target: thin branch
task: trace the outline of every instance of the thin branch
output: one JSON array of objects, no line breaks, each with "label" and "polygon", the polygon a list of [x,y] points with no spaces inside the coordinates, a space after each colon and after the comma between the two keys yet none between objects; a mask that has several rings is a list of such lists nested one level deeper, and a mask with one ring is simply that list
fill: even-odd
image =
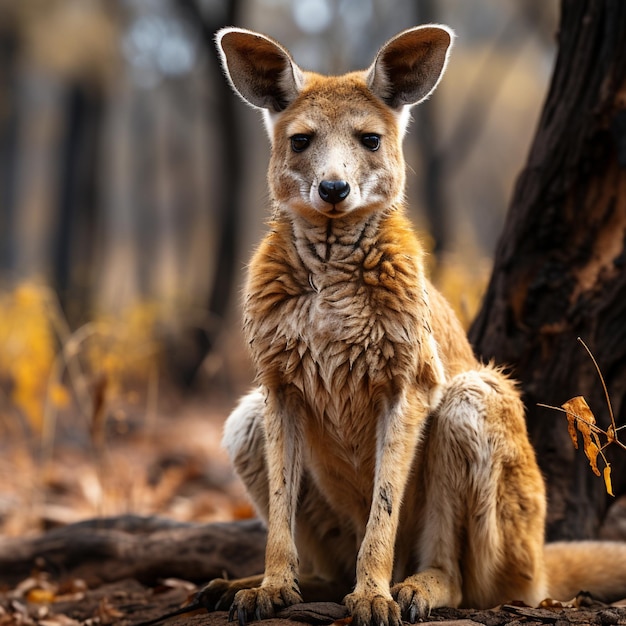
[{"label": "thin branch", "polygon": [[608,391],[602,374],[598,364],[594,356],[586,344],[581,337],[576,338],[580,344],[584,347],[592,361],[595,367],[601,382],[604,392],[614,433],[617,430],[611,403]]}]

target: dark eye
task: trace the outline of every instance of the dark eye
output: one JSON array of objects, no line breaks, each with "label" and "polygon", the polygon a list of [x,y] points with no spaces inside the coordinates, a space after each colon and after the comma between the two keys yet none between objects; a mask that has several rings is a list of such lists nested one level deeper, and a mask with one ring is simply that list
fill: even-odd
[{"label": "dark eye", "polygon": [[369,133],[361,135],[361,143],[368,149],[372,151],[376,151],[379,149],[381,141],[381,136],[377,134]]},{"label": "dark eye", "polygon": [[293,151],[298,153],[303,151],[309,146],[311,139],[311,135],[299,134],[293,135],[290,140],[291,142],[291,147]]}]

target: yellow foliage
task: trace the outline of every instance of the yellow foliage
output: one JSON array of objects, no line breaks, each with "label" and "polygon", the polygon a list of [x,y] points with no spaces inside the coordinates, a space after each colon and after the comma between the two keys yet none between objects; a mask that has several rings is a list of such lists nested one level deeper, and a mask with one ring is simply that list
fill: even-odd
[{"label": "yellow foliage", "polygon": [[55,383],[50,386],[49,391],[49,398],[53,405],[57,408],[61,409],[70,405],[71,399],[70,393],[68,389],[63,385],[59,383]]},{"label": "yellow foliage", "polygon": [[125,379],[145,378],[152,365],[158,352],[158,344],[155,338],[155,328],[159,320],[159,310],[156,305],[149,303],[137,303],[115,318],[108,317],[95,322],[84,341],[84,355],[90,371],[97,375],[106,377],[110,393],[115,393],[122,387]]},{"label": "yellow foliage", "polygon": [[114,395],[122,389],[126,378],[135,382],[145,382],[152,371],[159,351],[154,332],[161,312],[155,304],[137,303],[118,317],[99,318],[70,334],[60,312],[54,293],[47,287],[31,282],[24,282],[13,289],[0,293],[0,382],[10,390],[10,401],[25,417],[33,432],[43,432],[47,403],[55,409],[67,408],[71,403],[73,396],[69,388],[64,385],[65,371],[69,372],[69,383],[83,400],[81,408],[83,412],[90,409],[90,400],[85,391],[97,377],[106,379],[108,396]]},{"label": "yellow foliage", "polygon": [[23,413],[34,430],[38,431],[42,428],[43,412],[43,400],[45,396],[49,376],[55,356],[55,337],[50,323],[48,309],[49,290],[33,283],[23,283],[13,290],[0,295],[0,376],[11,383],[11,400]]}]

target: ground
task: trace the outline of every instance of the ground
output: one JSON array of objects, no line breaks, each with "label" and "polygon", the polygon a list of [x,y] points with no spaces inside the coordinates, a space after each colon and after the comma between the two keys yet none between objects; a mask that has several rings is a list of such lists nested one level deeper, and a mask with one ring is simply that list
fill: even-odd
[{"label": "ground", "polygon": [[[208,580],[220,576],[238,577],[262,571],[265,532],[233,474],[220,445],[222,422],[230,407],[228,401],[217,399],[180,403],[174,398],[161,399],[158,415],[146,410],[147,397],[130,395],[121,406],[109,405],[109,417],[99,430],[89,429],[74,415],[59,414],[53,439],[38,439],[24,429],[3,427],[0,449],[0,626],[93,626],[109,624],[135,626],[183,607]],[[461,626],[519,624],[626,624],[626,606],[589,605],[591,599],[581,596],[574,606],[530,607],[507,605],[488,611],[442,609],[433,612],[429,620]],[[265,626],[286,626],[294,620],[311,624],[349,624],[344,607],[330,603],[291,607]],[[188,624],[226,626],[227,612],[208,613],[202,609],[163,621],[168,626]],[[624,518],[617,516],[617,528]]]},{"label": "ground", "polygon": [[[178,579],[165,580],[157,586],[146,586],[134,579],[125,579],[117,582],[104,584],[92,589],[69,586],[53,599],[36,598],[31,590],[31,602],[19,590],[3,594],[0,604],[0,625],[89,626],[116,624],[123,626],[137,626],[175,611],[184,604],[197,588],[193,585]],[[591,624],[595,625],[626,624],[626,606],[565,608],[560,606],[544,608],[505,605],[488,611],[449,609],[435,610],[425,623],[445,623],[449,626],[471,626],[481,623],[488,626],[533,625],[553,624],[557,626]],[[316,625],[327,624],[347,625],[349,621],[342,606],[331,604],[299,604],[281,613],[279,617],[265,622],[265,626],[289,626],[295,621]],[[174,617],[162,622],[168,626],[198,625],[209,626],[227,626],[228,612],[208,613],[202,609],[197,611]]]}]

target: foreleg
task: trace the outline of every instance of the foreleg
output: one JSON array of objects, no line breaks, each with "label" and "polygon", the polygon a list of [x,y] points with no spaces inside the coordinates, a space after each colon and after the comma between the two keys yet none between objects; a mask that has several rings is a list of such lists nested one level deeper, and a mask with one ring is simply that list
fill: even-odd
[{"label": "foreleg", "polygon": [[286,392],[271,391],[267,394],[263,414],[263,421],[265,436],[265,460],[267,473],[268,499],[267,523],[268,527],[265,562],[265,572],[261,586],[238,591],[233,600],[231,614],[237,614],[241,625],[248,619],[262,619],[274,616],[277,608],[301,602],[302,598],[298,583],[298,559],[294,536],[295,516],[301,478],[301,437],[296,404]]},{"label": "foreleg", "polygon": [[411,404],[403,392],[380,418],[377,446],[377,457],[372,504],[363,540],[357,557],[355,590],[344,598],[356,626],[368,626],[372,624],[384,626],[401,626],[400,609],[390,594],[390,583],[393,565],[395,544],[401,503],[411,466],[420,431],[427,414],[427,402],[414,397]]}]

